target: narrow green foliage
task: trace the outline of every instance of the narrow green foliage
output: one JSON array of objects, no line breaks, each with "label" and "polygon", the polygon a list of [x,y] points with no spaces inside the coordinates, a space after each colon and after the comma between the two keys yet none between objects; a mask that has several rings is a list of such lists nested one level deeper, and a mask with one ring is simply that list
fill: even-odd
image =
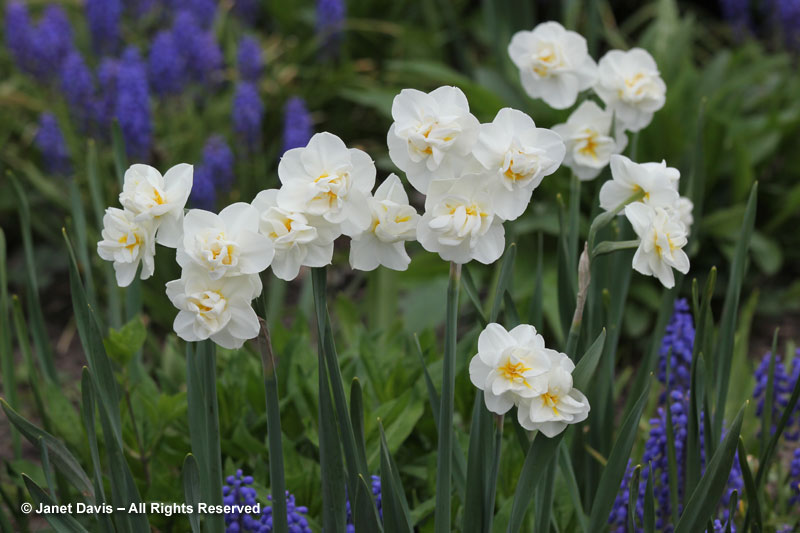
[{"label": "narrow green foliage", "polygon": [[[8,293],[7,258],[5,233],[0,227],[0,373],[2,373],[2,384],[4,393],[10,406],[19,409],[16,379],[16,371],[12,348],[12,335],[10,313],[10,303]],[[21,456],[21,443],[18,433],[12,433],[11,439],[12,443],[13,457],[18,460]]]},{"label": "narrow green foliage", "polygon": [[[182,476],[184,495],[186,504],[190,505],[193,509],[197,509],[199,503],[203,501],[200,489],[200,476],[197,462],[192,454],[187,454],[184,460],[182,471]],[[192,533],[201,533],[199,515],[193,512],[188,515],[188,519],[191,527]]]},{"label": "narrow green foliage", "polygon": [[773,423],[773,415],[774,384],[776,360],[777,356],[777,348],[779,328],[776,328],[773,335],[773,339],[770,352],[770,361],[768,369],[768,375],[767,384],[764,396],[764,404],[761,417],[761,430],[760,451],[763,453],[767,448],[771,434],[771,430]]},{"label": "narrow green foliage", "polygon": [[115,170],[121,187],[123,183],[124,179],[124,174],[127,168],[127,158],[124,139],[118,119],[114,119],[111,127],[112,149],[113,158]]},{"label": "narrow green foliage", "polygon": [[499,266],[500,270],[492,305],[489,322],[496,322],[498,318],[505,293],[510,289],[510,285],[513,275],[514,261],[516,256],[517,248],[516,243],[511,243],[507,248],[502,258]]},{"label": "narrow green foliage", "polygon": [[586,533],[588,532],[588,520],[583,508],[580,496],[580,491],[570,455],[567,446],[561,445],[558,460],[559,470],[567,485],[567,487],[573,507],[573,511],[577,519],[580,526],[580,530]]},{"label": "narrow green foliage", "polygon": [[572,374],[574,387],[583,391],[587,390],[590,386],[593,379],[596,368],[602,356],[606,337],[605,327],[592,344],[578,361]]},{"label": "narrow green foliage", "polygon": [[747,509],[744,530],[747,531],[752,516],[753,530],[757,532],[763,531],[763,521],[759,494],[747,459],[748,455],[742,438],[740,435],[737,447],[739,464],[741,469],[747,504]]},{"label": "narrow green foliage", "polygon": [[542,481],[537,486],[535,494],[535,531],[548,531],[550,527],[552,512],[555,487],[556,459],[552,459],[541,473]]},{"label": "narrow green foliage", "polygon": [[759,462],[759,467],[755,481],[757,490],[761,490],[766,479],[766,475],[768,471],[779,440],[800,398],[800,379],[794,385],[791,395],[785,407],[766,448],[762,453]]},{"label": "narrow green foliage", "polygon": [[628,521],[628,531],[633,532],[637,530],[636,521],[636,512],[639,489],[641,470],[641,465],[637,465],[633,472],[628,486],[629,496],[627,509]]},{"label": "narrow green foliage", "polygon": [[469,300],[472,304],[477,314],[482,327],[484,327],[490,322],[481,304],[479,295],[473,279],[468,268],[466,266],[462,268],[462,278],[464,290]]},{"label": "narrow green foliage", "polygon": [[715,511],[725,489],[738,444],[745,408],[742,407],[730,427],[724,439],[708,463],[706,470],[700,481],[686,501],[684,510],[676,526],[675,533],[688,533],[702,530]]},{"label": "narrow green foliage", "polygon": [[[44,517],[54,530],[60,533],[87,533],[87,530],[76,520],[70,514],[64,514],[59,513],[55,514],[45,514]],[[23,474],[22,476],[26,487],[34,502],[35,506],[43,505],[56,505],[55,501],[27,475]]]},{"label": "narrow green foliage", "polygon": [[633,409],[624,420],[619,430],[617,439],[609,456],[600,478],[591,511],[589,525],[589,531],[600,531],[605,525],[613,505],[617,493],[624,475],[637,433],[639,421],[647,401],[650,387],[649,381],[642,392]]},{"label": "narrow green foliage", "polygon": [[364,415],[363,394],[359,379],[356,377],[351,381],[350,398],[350,416],[352,423],[356,446],[356,451],[359,461],[363,464],[367,464],[366,453],[366,448],[364,432]]},{"label": "narrow green foliage", "polygon": [[[653,533],[655,530],[655,503],[653,481],[654,476],[649,475],[646,483],[645,494],[643,518],[644,525],[643,523],[645,533]],[[652,472],[652,463],[649,468],[649,471]]]},{"label": "narrow green foliage", "polygon": [[53,483],[52,473],[47,446],[43,442],[41,436],[39,439],[38,447],[40,451],[42,468],[51,498],[55,501],[57,500],[55,487]]},{"label": "narrow green foliage", "polygon": [[89,369],[84,366],[82,370],[81,389],[82,396],[81,409],[82,418],[86,432],[93,469],[93,477],[96,500],[105,503],[106,499],[101,465],[97,439],[95,418],[96,410],[96,404],[95,393]]},{"label": "narrow green foliage", "polygon": [[397,468],[390,454],[382,424],[379,419],[381,455],[381,475],[382,509],[384,527],[387,533],[410,533],[412,529],[410,513]]},{"label": "narrow green foliage", "polygon": [[531,298],[528,314],[528,322],[541,330],[543,319],[543,284],[542,280],[543,272],[543,237],[542,232],[537,232],[537,241],[536,272],[535,277],[534,292]]},{"label": "narrow green foliage", "polygon": [[713,423],[713,434],[715,441],[719,441],[721,435],[729,384],[737,316],[748,251],[755,221],[756,213],[758,182],[752,186],[741,228],[737,236],[737,243],[724,303],[722,315],[720,321],[718,338],[714,355],[714,362],[716,366],[715,381],[717,388],[716,401]]},{"label": "narrow green foliage", "polygon": [[379,519],[373,497],[372,490],[362,474],[358,476],[359,482],[357,487],[353,512],[354,525],[357,533],[375,533],[382,532],[383,528]]}]

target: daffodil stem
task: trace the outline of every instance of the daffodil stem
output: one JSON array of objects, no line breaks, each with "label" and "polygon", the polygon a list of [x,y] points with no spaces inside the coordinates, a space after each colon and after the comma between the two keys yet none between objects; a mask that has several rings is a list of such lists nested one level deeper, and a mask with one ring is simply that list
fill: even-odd
[{"label": "daffodil stem", "polygon": [[[273,530],[277,533],[288,533],[288,524],[285,495],[285,482],[282,447],[282,436],[280,418],[280,410],[275,356],[272,347],[268,325],[266,320],[261,318],[261,333],[259,337],[259,348],[263,370],[266,401],[270,479],[273,513]],[[264,312],[266,313],[266,298],[264,298]]]},{"label": "daffodil stem", "polygon": [[487,492],[486,501],[486,507],[487,511],[486,516],[486,530],[491,532],[496,495],[497,477],[498,477],[502,444],[502,440],[504,421],[504,415],[495,415],[496,426],[494,448],[494,454],[490,474],[486,488]]},{"label": "daffodil stem", "polygon": [[452,425],[453,419],[455,365],[457,334],[458,300],[460,287],[461,269],[461,264],[451,262],[450,269],[450,277],[447,295],[443,369],[443,380],[440,407],[440,426],[437,456],[438,465],[437,470],[435,528],[435,533],[451,533],[451,478],[452,446],[454,434]]},{"label": "daffodil stem", "polygon": [[588,293],[591,277],[590,261],[588,251],[588,243],[585,243],[584,248],[580,256],[578,264],[578,289],[576,299],[576,305],[567,340],[566,353],[575,360],[576,355],[576,350],[582,324],[583,313]]},{"label": "daffodil stem", "polygon": [[597,256],[606,254],[621,250],[636,248],[639,246],[640,240],[636,239],[635,240],[619,241],[604,241],[595,246],[591,254],[592,259],[597,257]]}]

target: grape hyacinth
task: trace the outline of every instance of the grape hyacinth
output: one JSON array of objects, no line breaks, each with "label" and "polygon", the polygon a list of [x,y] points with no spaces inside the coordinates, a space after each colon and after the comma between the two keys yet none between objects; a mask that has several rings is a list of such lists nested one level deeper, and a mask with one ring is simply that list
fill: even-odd
[{"label": "grape hyacinth", "polygon": [[800,51],[800,3],[796,0],[773,0],[774,4],[775,18],[781,23],[781,27],[786,44],[791,50]]},{"label": "grape hyacinth", "polygon": [[172,29],[175,41],[181,45],[179,48],[183,54],[186,71],[193,81],[204,83],[214,83],[217,76],[223,65],[223,56],[213,32],[205,30],[191,11],[181,10],[175,16]]},{"label": "grape hyacinth", "polygon": [[[776,354],[773,381],[773,407],[770,434],[774,433],[776,424],[789,402],[793,387],[800,375],[800,351],[793,360],[791,375],[786,369],[780,356]],[[767,353],[763,357],[755,373],[756,384],[753,395],[757,402],[756,416],[761,417],[763,412],[769,376],[769,370],[771,354]],[[800,436],[800,430],[798,422],[798,409],[796,408],[785,429],[784,436],[787,440],[796,441]]]},{"label": "grape hyacinth", "polygon": [[226,192],[230,190],[234,180],[234,156],[232,151],[229,146],[221,136],[215,135],[209,138],[204,146],[203,157],[203,165],[208,168],[212,178],[212,182],[216,190],[221,190]]},{"label": "grape hyacinth", "polygon": [[193,184],[190,194],[190,199],[192,207],[202,209],[209,211],[214,211],[216,204],[216,189],[214,185],[213,175],[207,166],[201,164],[194,167]]},{"label": "grape hyacinth", "polygon": [[322,53],[325,56],[333,56],[337,54],[341,40],[346,12],[346,8],[344,0],[317,0],[316,9],[316,27],[317,33],[321,41]]},{"label": "grape hyacinth", "polygon": [[[272,506],[263,506],[259,517],[237,511],[225,515],[226,533],[269,533],[273,531]],[[228,505],[248,505],[253,506],[259,503],[257,492],[252,486],[253,482],[253,476],[244,476],[241,469],[234,475],[227,477],[226,483],[223,487],[223,504]],[[286,491],[287,516],[289,529],[292,533],[312,533],[306,517],[308,510],[305,506],[297,506],[293,495]],[[267,497],[271,501],[271,496]]]},{"label": "grape hyacinth", "polygon": [[631,461],[629,458],[628,463],[610,514],[608,519],[609,529],[610,533],[626,533],[628,528],[628,506],[630,491],[630,484],[634,469]]},{"label": "grape hyacinth", "polygon": [[234,98],[232,116],[234,129],[239,136],[244,140],[249,151],[253,151],[260,139],[264,107],[255,84],[248,82],[240,82],[237,86]]},{"label": "grape hyacinth", "polygon": [[148,65],[149,79],[155,93],[161,96],[180,93],[185,83],[185,59],[182,54],[175,35],[171,31],[163,30],[156,35],[151,46]]},{"label": "grape hyacinth", "polygon": [[82,56],[77,50],[73,50],[66,58],[60,69],[60,88],[70,108],[71,112],[83,131],[87,130],[93,117],[95,88],[93,76]]},{"label": "grape hyacinth", "polygon": [[[679,299],[675,301],[673,314],[663,337],[659,354],[658,378],[660,382],[666,385],[668,389],[676,389],[688,392],[690,386],[692,355],[695,337],[695,330],[687,299]],[[670,383],[666,383],[667,361],[668,353],[670,357]]]},{"label": "grape hyacinth", "polygon": [[6,5],[5,14],[5,42],[17,66],[23,71],[29,74],[33,74],[33,63],[31,58],[32,50],[32,35],[33,29],[26,6],[22,3],[16,0],[12,0]]},{"label": "grape hyacinth", "polygon": [[246,81],[257,82],[262,73],[263,65],[260,46],[258,42],[255,38],[248,36],[244,36],[239,42],[237,54],[237,64],[241,78]]},{"label": "grape hyacinth", "polygon": [[146,159],[151,145],[152,129],[146,69],[135,47],[129,47],[124,53],[120,62],[117,77],[117,96],[115,108],[115,114],[119,122],[125,142],[126,150],[130,158]]},{"label": "grape hyacinth", "polygon": [[214,20],[218,3],[214,0],[182,0],[180,4],[182,8],[190,12],[204,29],[210,28]]},{"label": "grape hyacinth", "polygon": [[98,97],[95,102],[94,117],[101,131],[106,132],[108,131],[115,113],[117,89],[117,80],[119,68],[119,62],[111,58],[104,58],[100,63],[97,69],[97,73]]},{"label": "grape hyacinth", "polygon": [[750,10],[750,0],[720,0],[720,5],[723,16],[731,26],[737,38],[743,37],[752,26],[752,20]]},{"label": "grape hyacinth", "polygon": [[[382,521],[382,498],[380,477],[372,474],[371,479],[371,489],[379,517]],[[353,522],[353,518],[349,496],[346,499],[346,508],[347,518],[346,533],[355,533],[355,527]]]},{"label": "grape hyacinth", "polygon": [[34,141],[36,145],[42,153],[47,171],[52,174],[56,174],[65,176],[71,173],[71,167],[69,155],[65,140],[61,130],[55,117],[52,113],[47,112],[40,115],[39,128]]},{"label": "grape hyacinth", "polygon": [[287,102],[285,106],[284,117],[283,142],[283,153],[291,149],[306,146],[314,132],[311,116],[303,99],[299,97],[292,97]]},{"label": "grape hyacinth", "polygon": [[792,495],[789,504],[793,507],[800,505],[800,447],[794,450],[792,461],[791,460],[790,466],[789,481],[791,488]]},{"label": "grape hyacinth", "polygon": [[122,13],[123,7],[121,0],[86,0],[86,13],[92,38],[93,45],[96,51],[103,52],[112,52],[117,48],[120,37],[120,18]]},{"label": "grape hyacinth", "polygon": [[12,1],[5,8],[5,25],[6,43],[18,67],[24,72],[33,76],[42,81],[48,81],[57,74],[61,63],[73,48],[72,30],[68,18],[61,7],[53,5],[47,7],[39,23],[35,26],[31,21],[26,6],[20,2]]}]

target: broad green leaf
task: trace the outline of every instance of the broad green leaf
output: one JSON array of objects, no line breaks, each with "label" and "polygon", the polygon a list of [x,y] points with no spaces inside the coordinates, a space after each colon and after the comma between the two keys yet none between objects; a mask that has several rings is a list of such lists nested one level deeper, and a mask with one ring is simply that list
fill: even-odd
[{"label": "broad green leaf", "polygon": [[107,337],[104,341],[104,345],[107,353],[112,360],[122,367],[126,366],[130,361],[143,346],[147,335],[146,329],[140,317],[136,316],[120,328],[116,329],[111,328]]}]

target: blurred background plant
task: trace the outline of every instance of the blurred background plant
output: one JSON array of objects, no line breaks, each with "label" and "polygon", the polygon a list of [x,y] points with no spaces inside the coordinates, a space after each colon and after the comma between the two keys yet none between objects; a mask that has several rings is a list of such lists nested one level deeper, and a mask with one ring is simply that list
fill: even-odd
[{"label": "blurred background plant", "polygon": [[[106,349],[113,361],[124,401],[122,423],[124,451],[145,501],[183,501],[182,488],[175,484],[188,444],[184,354],[170,327],[174,313],[161,288],[179,272],[169,252],[158,255],[155,279],[141,286],[141,303],[116,288],[108,268],[95,256],[102,206],[114,204],[125,165],[143,161],[163,170],[181,161],[196,165],[190,206],[214,209],[277,185],[276,162],[286,149],[304,145],[314,131],[329,130],[371,154],[383,175],[395,170],[385,149],[392,97],[406,86],[427,90],[443,84],[457,85],[467,94],[474,114],[486,123],[505,105],[523,110],[547,128],[569,115],[526,97],[505,49],[513,33],[552,18],[585,35],[595,59],[609,48],[645,47],[654,55],[668,88],[666,105],[637,139],[637,161],[666,161],[698,184],[690,277],[704,277],[713,265],[721,267],[710,309],[719,317],[725,288],[752,184],[759,181],[758,212],[742,294],[728,401],[731,413],[755,394],[761,418],[769,372],[759,358],[772,347],[773,328],[780,325],[779,354],[794,354],[790,340],[800,335],[800,151],[796,150],[800,126],[800,2],[789,0],[698,2],[569,1],[565,2],[324,0],[318,2],[179,0],[27,2],[3,1],[3,46],[0,50],[0,217],[8,266],[2,283],[3,395],[13,407],[65,442],[83,465],[91,464],[79,410],[82,357],[67,281],[68,260],[60,230],[66,221],[91,302],[107,328]],[[333,266],[329,282],[337,295],[331,303],[344,378],[363,380],[368,466],[378,471],[379,417],[414,510],[414,519],[425,531],[432,521],[436,431],[420,365],[413,365],[415,333],[434,384],[442,373],[437,337],[445,316],[446,264],[414,244],[410,271],[361,273]],[[310,276],[288,284],[272,278],[266,290],[278,370],[287,488],[308,511],[307,522],[316,530],[320,513],[316,365]],[[247,350],[219,352],[218,385],[224,472],[246,471],[263,495],[267,481],[265,400],[257,357]],[[543,319],[537,328],[562,346],[564,325],[559,312],[556,255],[539,252],[556,248],[559,237],[559,196],[569,198],[569,171],[563,169],[544,180],[526,214],[507,228],[518,249],[512,295],[519,309],[533,308],[536,266],[541,262]],[[624,312],[612,395],[621,407],[658,322],[661,296],[650,279],[635,276]],[[19,473],[47,485],[39,458],[3,420],[0,433],[2,518],[24,530],[26,523],[16,504],[26,490]],[[784,468],[768,479],[771,528],[793,521],[787,502],[796,501],[797,469],[789,444],[781,449]],[[524,455],[510,444],[500,466],[497,508],[508,513]],[[653,439],[667,411],[681,408],[686,401],[655,390],[641,429]],[[774,373],[772,410],[788,399],[800,367],[786,355]],[[499,278],[495,268],[470,265],[467,271],[478,300],[494,291]],[[474,390],[461,378],[456,388],[456,425],[468,426]],[[596,213],[597,188],[609,176],[607,171],[582,189],[582,213]],[[761,439],[759,423],[746,423],[742,432],[748,450]],[[159,529],[186,529],[183,516],[152,518]],[[465,328],[459,347],[459,372],[476,339]],[[577,519],[565,504],[552,517],[562,529]],[[677,380],[688,380],[690,357],[672,364]],[[656,453],[643,437],[633,457]],[[337,250],[333,265],[347,265],[346,250]],[[591,219],[582,215],[578,222],[584,235]],[[457,432],[466,450],[466,432]],[[557,495],[570,488],[560,481]],[[609,449],[594,450],[602,460]]]}]

